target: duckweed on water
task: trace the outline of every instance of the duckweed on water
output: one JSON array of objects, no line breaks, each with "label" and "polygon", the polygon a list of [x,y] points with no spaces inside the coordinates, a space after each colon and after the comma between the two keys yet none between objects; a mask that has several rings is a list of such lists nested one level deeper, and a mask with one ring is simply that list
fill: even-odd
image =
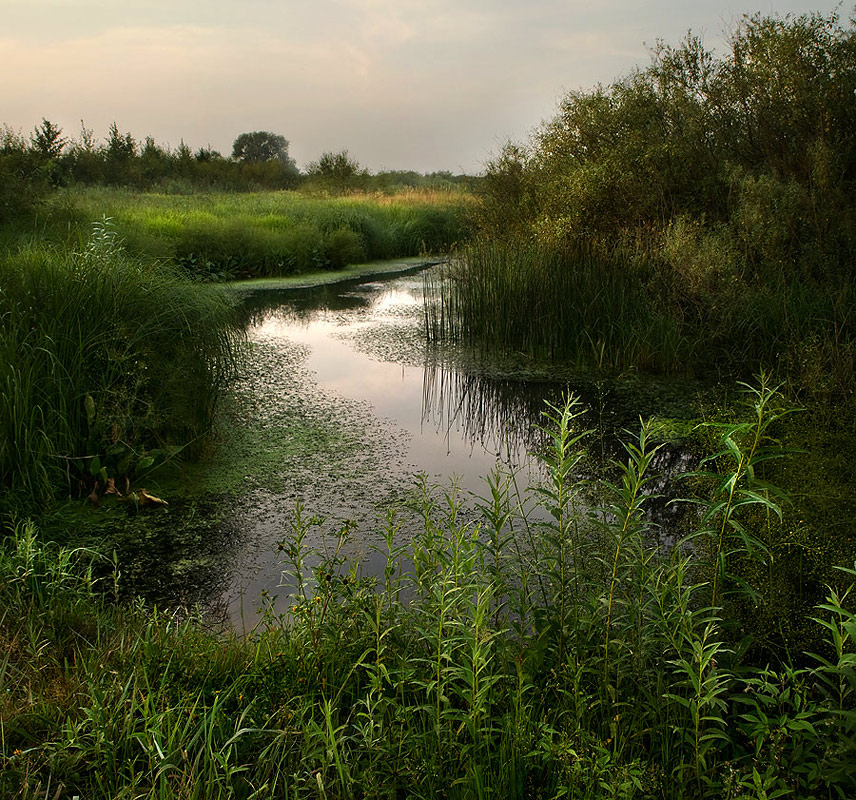
[{"label": "duckweed on water", "polygon": [[[328,555],[307,570],[306,534],[312,523],[298,508],[293,531],[283,542],[284,566],[294,572],[289,615],[268,614],[251,637],[213,636],[195,621],[115,603],[115,575],[94,583],[91,553],[43,545],[30,524],[11,529],[0,554],[0,686],[0,793],[11,797],[168,798],[365,797],[523,797],[644,800],[849,797],[853,795],[856,681],[853,671],[856,569],[843,569],[813,612],[818,656],[791,653],[754,662],[734,610],[770,602],[765,581],[744,585],[733,569],[776,556],[776,541],[752,548],[748,537],[765,535],[753,509],[767,507],[777,517],[776,493],[762,480],[766,459],[778,449],[766,436],[766,411],[724,429],[717,473],[702,480],[702,525],[683,546],[664,550],[653,534],[645,510],[653,449],[645,429],[628,444],[619,482],[606,488],[612,500],[594,515],[580,513],[573,466],[579,456],[576,407],[570,403],[552,413],[549,481],[540,496],[551,522],[526,526],[500,477],[491,479],[478,525],[464,521],[455,491],[423,496],[423,531],[412,545],[396,541],[396,517],[391,512],[386,526],[382,578],[371,583],[341,557],[334,533]],[[740,503],[723,504],[723,487],[733,486]],[[515,532],[530,530],[525,546],[515,545]],[[762,386],[756,398],[774,397]]]}]

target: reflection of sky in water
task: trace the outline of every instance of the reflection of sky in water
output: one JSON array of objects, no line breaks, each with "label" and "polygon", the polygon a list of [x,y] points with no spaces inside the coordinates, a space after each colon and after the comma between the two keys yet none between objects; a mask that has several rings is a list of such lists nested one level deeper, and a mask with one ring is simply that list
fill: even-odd
[{"label": "reflection of sky in water", "polygon": [[[452,475],[462,490],[482,495],[488,493],[484,478],[501,463],[518,468],[518,486],[523,490],[543,474],[540,466],[524,452],[539,439],[531,425],[543,422],[544,398],[558,404],[565,384],[560,381],[493,378],[456,369],[441,352],[422,350],[422,279],[418,276],[340,289],[339,295],[330,287],[314,296],[263,304],[259,301],[248,336],[276,355],[266,370],[263,391],[293,395],[295,375],[277,365],[276,354],[297,346],[308,354],[300,367],[300,390],[308,407],[321,402],[345,428],[356,420],[370,430],[376,457],[362,458],[348,451],[336,456],[344,466],[357,465],[343,478],[320,457],[313,464],[296,463],[285,468],[283,493],[255,493],[234,516],[233,525],[247,533],[247,545],[235,560],[228,612],[237,626],[252,625],[261,592],[281,595],[276,608],[286,608],[288,590],[280,587],[281,570],[276,545],[288,532],[296,495],[302,497],[308,514],[319,513],[328,518],[328,534],[345,518],[356,520],[359,526],[346,554],[361,561],[364,574],[380,574],[383,560],[370,549],[380,543],[377,506],[386,504],[416,472],[426,472],[431,481],[447,486]],[[686,453],[665,449],[663,459],[677,458],[671,472],[687,469]],[[375,344],[408,346],[360,347],[367,335]],[[322,540],[319,533],[311,542],[316,548]],[[643,412],[632,409],[631,422]]]},{"label": "reflection of sky in water", "polygon": [[[468,437],[460,413],[432,414],[430,408],[425,408],[425,369],[409,365],[381,361],[356,349],[347,335],[380,323],[419,324],[419,316],[412,313],[405,316],[396,312],[417,307],[421,313],[422,299],[414,289],[393,287],[379,292],[369,309],[351,313],[318,311],[311,319],[294,319],[287,311],[275,311],[250,334],[269,341],[283,339],[309,347],[310,353],[305,365],[312,372],[320,391],[371,404],[373,415],[407,433],[405,459],[411,471],[423,471],[441,480],[453,475],[459,476],[463,488],[479,491],[483,488],[482,476],[495,466],[498,454],[496,446],[486,447]],[[512,455],[515,463],[526,459],[523,453],[516,451]]]},{"label": "reflection of sky in water", "polygon": [[[322,467],[317,474],[303,474],[301,493],[308,514],[322,513],[330,520],[324,529],[329,533],[344,518],[356,519],[359,526],[347,553],[361,560],[364,573],[373,574],[382,571],[383,559],[370,548],[379,542],[376,503],[406,484],[415,472],[424,472],[435,482],[447,485],[453,475],[462,490],[486,494],[483,477],[510,456],[487,437],[473,436],[467,424],[467,409],[456,398],[447,368],[424,367],[367,354],[356,345],[355,335],[391,337],[420,335],[422,316],[422,280],[419,276],[343,289],[344,299],[326,291],[314,310],[305,297],[295,305],[283,301],[256,315],[256,324],[247,331],[250,339],[276,351],[297,345],[309,353],[300,368],[308,377],[305,388],[310,405],[320,398],[340,409],[343,422],[356,412],[381,441],[393,442],[392,450],[381,454],[380,460],[360,462],[363,472],[336,485]],[[257,493],[236,514],[234,523],[247,534],[247,546],[237,555],[228,605],[231,618],[239,628],[251,626],[257,617],[254,611],[263,592],[280,596],[275,608],[286,609],[288,590],[280,586],[281,567],[276,544],[289,531],[294,495]],[[266,386],[279,385],[288,391],[291,374],[270,375]],[[524,450],[512,448],[512,461],[525,461]],[[315,534],[311,544],[318,546],[322,538]],[[343,463],[353,456],[341,453]]]}]

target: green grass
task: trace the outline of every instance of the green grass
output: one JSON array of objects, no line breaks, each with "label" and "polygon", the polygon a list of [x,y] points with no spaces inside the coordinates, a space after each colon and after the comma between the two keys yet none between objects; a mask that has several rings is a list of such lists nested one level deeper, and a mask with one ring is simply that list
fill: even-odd
[{"label": "green grass", "polygon": [[498,348],[560,363],[616,372],[630,368],[663,373],[747,377],[760,369],[772,369],[788,380],[793,394],[811,397],[815,403],[846,400],[856,387],[856,342],[853,287],[848,283],[821,283],[797,278],[780,269],[760,277],[705,274],[709,262],[684,264],[675,255],[646,248],[631,250],[625,245],[599,246],[593,242],[566,246],[537,244],[525,238],[510,243],[498,240],[479,240],[458,250],[446,271],[446,281],[434,288],[426,308],[428,336],[436,341],[464,342],[493,352]]},{"label": "green grass", "polygon": [[91,221],[110,216],[128,251],[148,259],[174,260],[196,278],[215,279],[275,276],[346,267],[350,264],[444,251],[467,236],[466,215],[473,202],[469,196],[450,192],[413,192],[387,196],[316,197],[291,191],[230,194],[167,195],[115,189],[77,188],[57,192],[47,203],[34,227],[38,235],[66,241],[79,235]]},{"label": "green grass", "polygon": [[292,610],[281,618],[267,610],[251,637],[208,634],[194,619],[116,603],[117,567],[91,553],[42,545],[29,523],[10,530],[0,557],[0,789],[5,797],[170,798],[364,797],[745,798],[852,796],[856,703],[854,570],[842,570],[814,612],[817,655],[792,653],[755,663],[732,609],[767,602],[764,584],[741,584],[740,564],[774,562],[778,547],[764,532],[779,518],[779,497],[762,478],[770,457],[782,454],[769,434],[783,410],[777,392],[764,381],[750,390],[748,417],[720,429],[721,450],[693,480],[701,516],[682,544],[663,549],[645,514],[656,449],[644,424],[609,482],[601,484],[607,503],[586,511],[588,490],[576,477],[587,434],[577,428],[580,410],[572,400],[548,413],[548,479],[537,495],[549,523],[520,514],[512,475],[491,475],[477,520],[468,516],[454,487],[439,493],[425,486],[416,508],[423,529],[414,542],[398,542],[399,515],[390,511],[385,522],[386,568],[378,582],[367,581],[339,555],[348,528],[328,536],[323,553],[311,554],[304,543],[315,521],[296,508],[293,530],[281,543]]},{"label": "green grass", "polygon": [[145,265],[120,249],[109,226],[99,225],[83,249],[69,252],[36,246],[0,256],[0,488],[4,502],[30,504],[61,495],[75,496],[140,477],[156,462],[181,452],[191,453],[209,427],[219,394],[233,369],[237,333],[233,302],[213,287],[199,287],[168,267]]}]

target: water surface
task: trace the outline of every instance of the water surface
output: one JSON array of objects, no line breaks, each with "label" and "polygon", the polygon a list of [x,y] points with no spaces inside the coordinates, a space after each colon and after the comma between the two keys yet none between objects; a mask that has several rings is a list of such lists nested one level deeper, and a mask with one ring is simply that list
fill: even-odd
[{"label": "water surface", "polygon": [[[304,445],[273,466],[274,478],[250,490],[228,517],[226,527],[238,532],[222,602],[236,626],[250,627],[263,596],[280,611],[288,606],[288,587],[282,587],[281,541],[289,535],[298,501],[308,516],[317,515],[325,522],[313,530],[308,542],[320,549],[330,540],[323,535],[348,521],[355,527],[345,552],[369,574],[380,569],[381,559],[372,549],[381,542],[378,521],[390,505],[406,506],[414,495],[413,474],[426,473],[430,482],[449,485],[452,480],[462,493],[485,494],[484,476],[498,468],[516,471],[521,492],[542,478],[542,466],[531,454],[543,439],[538,429],[545,400],[558,404],[569,387],[582,396],[589,410],[584,423],[601,433],[597,440],[605,458],[615,453],[614,430],[638,426],[638,417],[656,413],[671,419],[692,416],[696,387],[683,382],[665,384],[630,375],[620,379],[569,376],[540,365],[499,365],[495,359],[429,347],[423,332],[423,275],[416,274],[375,282],[329,286],[315,291],[255,293],[246,300],[250,354],[238,395],[243,398],[246,416],[234,424],[260,427],[276,443],[288,431]],[[677,447],[663,449],[659,464],[673,472],[686,466],[689,457]],[[405,521],[400,536],[413,535]]]}]

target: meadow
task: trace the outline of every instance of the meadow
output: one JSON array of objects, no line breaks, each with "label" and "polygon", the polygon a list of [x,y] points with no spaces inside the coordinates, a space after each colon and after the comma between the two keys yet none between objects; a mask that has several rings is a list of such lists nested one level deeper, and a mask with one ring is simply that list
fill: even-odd
[{"label": "meadow", "polygon": [[66,243],[87,238],[90,221],[109,217],[128,251],[139,257],[176,263],[191,278],[209,280],[278,276],[342,268],[355,263],[445,251],[468,236],[467,211],[473,206],[473,196],[457,191],[410,190],[391,194],[327,196],[291,191],[230,193],[154,194],[119,188],[77,187],[53,194],[29,229],[38,231],[38,236]]},{"label": "meadow", "polygon": [[[384,797],[847,798],[856,795],[856,585],[852,525],[856,344],[853,291],[856,55],[853,28],[817,14],[781,19],[756,15],[735,26],[726,56],[716,57],[691,35],[680,46],[657,45],[650,66],[591,92],[571,92],[527,145],[508,145],[488,167],[479,200],[455,191],[326,196],[297,192],[167,194],[112,186],[54,186],[42,154],[32,202],[18,203],[20,182],[0,181],[3,224],[0,264],[0,599],[0,795],[21,798]],[[239,362],[241,338],[233,301],[217,282],[237,278],[291,275],[452,248],[456,254],[435,304],[425,309],[429,336],[487,353],[501,350],[594,371],[692,374],[731,384],[741,379],[745,403],[718,410],[696,430],[705,455],[674,500],[693,509],[673,541],[662,542],[649,517],[657,446],[649,422],[625,444],[624,456],[592,479],[578,405],[571,399],[545,416],[547,482],[536,491],[542,517],[525,515],[513,475],[491,474],[474,519],[454,487],[422,487],[421,501],[384,518],[386,569],[371,581],[339,555],[350,529],[328,533],[326,550],[311,554],[304,543],[318,522],[295,508],[295,524],[279,548],[293,594],[284,617],[265,607],[251,636],[211,630],[187,609],[152,609],[123,598],[121,566],[106,553],[46,541],[39,513],[63,498],[94,505],[107,493],[120,493],[133,514],[147,499],[139,488],[150,469],[203,447],[220,397]],[[422,520],[414,542],[396,538],[403,513]],[[28,145],[5,137],[4,164],[29,156]]]}]

